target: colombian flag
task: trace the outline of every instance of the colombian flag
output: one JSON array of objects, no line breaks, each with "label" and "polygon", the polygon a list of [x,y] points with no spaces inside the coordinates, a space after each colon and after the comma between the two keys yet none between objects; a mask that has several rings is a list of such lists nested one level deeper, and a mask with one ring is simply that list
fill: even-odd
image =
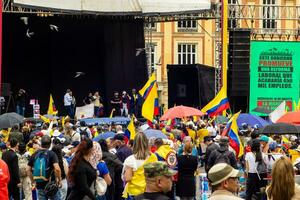
[{"label": "colombian flag", "polygon": [[134,123],[134,116],[132,116],[131,120],[127,127],[127,130],[125,132],[126,137],[130,139],[128,140],[134,140],[136,133]]},{"label": "colombian flag", "polygon": [[146,84],[144,86],[139,92],[139,94],[143,97],[144,101],[144,102],[142,106],[142,116],[152,122],[154,117],[155,116],[159,114],[158,96],[157,89],[157,85],[155,73],[153,73],[150,77]]},{"label": "colombian flag", "polygon": [[230,146],[235,150],[237,157],[241,157],[244,153],[244,149],[238,134],[238,130],[237,119],[241,111],[232,116],[232,117],[227,124],[225,129],[224,130],[222,134],[222,136],[228,136],[230,142]]},{"label": "colombian flag", "polygon": [[53,94],[50,94],[50,98],[49,103],[47,114],[52,115],[56,115],[58,112],[56,109],[52,95]]},{"label": "colombian flag", "polygon": [[202,108],[201,112],[206,113],[207,113],[210,117],[215,116],[221,113],[225,110],[229,108],[230,106],[227,96],[226,88],[223,86],[219,92],[212,101],[211,101],[203,108]]}]

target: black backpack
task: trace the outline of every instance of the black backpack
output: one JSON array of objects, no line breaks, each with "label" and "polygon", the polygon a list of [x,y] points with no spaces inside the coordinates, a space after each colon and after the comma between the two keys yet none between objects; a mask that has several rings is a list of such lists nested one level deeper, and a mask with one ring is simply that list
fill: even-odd
[{"label": "black backpack", "polygon": [[89,138],[89,135],[87,131],[87,128],[83,129],[84,130],[80,129],[79,128],[80,132],[81,140],[84,140],[85,138]]}]

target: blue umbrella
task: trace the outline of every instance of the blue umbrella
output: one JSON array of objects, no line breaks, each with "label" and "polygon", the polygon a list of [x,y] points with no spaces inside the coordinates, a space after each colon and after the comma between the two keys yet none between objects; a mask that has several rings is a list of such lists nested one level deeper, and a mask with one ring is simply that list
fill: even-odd
[{"label": "blue umbrella", "polygon": [[113,137],[117,134],[113,132],[106,132],[104,133],[100,133],[97,137],[93,138],[93,141],[97,142],[101,139],[107,140],[105,139],[112,137]]},{"label": "blue umbrella", "polygon": [[167,137],[162,131],[154,129],[148,129],[144,131],[144,132],[148,139],[154,137],[154,138],[158,138],[167,139]]},{"label": "blue umbrella", "polygon": [[271,123],[258,116],[251,114],[245,113],[241,113],[237,119],[237,121],[238,127],[242,127],[242,124],[245,123],[251,126],[252,127],[254,127],[254,125],[258,125],[259,128],[266,126],[270,124]]}]

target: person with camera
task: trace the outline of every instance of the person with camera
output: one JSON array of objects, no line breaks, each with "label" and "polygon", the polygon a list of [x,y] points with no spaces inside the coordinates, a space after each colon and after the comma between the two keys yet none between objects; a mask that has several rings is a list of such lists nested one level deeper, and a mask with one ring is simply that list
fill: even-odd
[{"label": "person with camera", "polygon": [[51,138],[45,134],[41,139],[41,149],[37,150],[30,158],[28,164],[27,172],[33,184],[34,182],[38,191],[38,200],[47,200],[49,199],[54,200],[59,200],[60,198],[59,193],[59,189],[62,184],[61,171],[57,155],[51,150],[49,150],[51,143]]}]

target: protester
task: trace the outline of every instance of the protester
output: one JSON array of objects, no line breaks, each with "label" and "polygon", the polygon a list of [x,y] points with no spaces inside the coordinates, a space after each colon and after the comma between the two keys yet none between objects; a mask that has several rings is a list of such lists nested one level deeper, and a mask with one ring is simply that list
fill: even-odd
[{"label": "protester", "polygon": [[9,197],[14,199],[15,200],[20,199],[20,194],[19,187],[21,186],[20,181],[19,171],[18,158],[17,154],[18,148],[19,143],[17,142],[19,141],[14,138],[13,138],[9,141],[10,145],[10,148],[3,153],[2,158],[4,162],[6,162],[7,165],[9,169],[10,176],[10,180],[8,186],[9,193]]},{"label": "protester", "polygon": [[29,155],[26,150],[26,146],[24,143],[20,143],[19,146],[18,151],[19,149],[18,159],[19,173],[21,186],[21,190],[23,189],[25,200],[32,200],[32,186],[30,178],[27,173],[27,167],[29,160]]},{"label": "protester", "polygon": [[0,199],[1,199],[5,200],[10,198],[9,195],[8,186],[10,179],[10,175],[8,167],[6,163],[6,162],[1,159],[0,160]]},{"label": "protester", "polygon": [[239,188],[238,178],[242,176],[242,174],[240,171],[233,168],[229,165],[225,163],[218,163],[211,168],[208,173],[208,178],[210,181],[213,188],[213,192],[209,200],[242,200],[241,198],[237,197],[237,195]]},{"label": "protester", "polygon": [[67,196],[67,192],[68,186],[67,182],[68,166],[67,162],[65,158],[63,158],[63,153],[60,145],[56,145],[52,147],[52,150],[56,155],[58,159],[58,163],[61,171],[61,187],[59,189],[59,194],[60,200],[65,200]]},{"label": "protester", "polygon": [[246,164],[245,173],[247,178],[246,193],[246,198],[247,200],[251,200],[253,195],[258,193],[262,190],[260,189],[266,187],[267,183],[268,182],[264,179],[267,177],[267,165],[268,159],[267,155],[262,152],[261,149],[261,145],[259,140],[255,138],[252,142],[251,147],[251,152],[248,152],[245,157]]},{"label": "protester", "polygon": [[131,97],[128,95],[126,91],[124,91],[122,92],[121,103],[122,101],[121,108],[121,116],[127,117],[129,112],[130,104]]},{"label": "protester", "polygon": [[145,179],[143,166],[148,163],[154,162],[157,161],[157,157],[149,151],[149,143],[147,138],[145,134],[141,132],[139,132],[135,137],[133,145],[133,155],[129,156],[124,162],[123,173],[123,179],[126,183],[123,194],[123,197],[129,199],[140,194],[144,192],[146,184]]},{"label": "protester", "polygon": [[69,89],[68,88],[64,96],[64,105],[66,112],[66,113],[69,117],[73,118],[72,102],[73,99],[71,90]]},{"label": "protester", "polygon": [[272,177],[271,184],[267,187],[266,191],[268,200],[296,200],[300,199],[300,187],[297,183],[296,185],[295,182],[294,171],[293,166],[290,161],[287,157],[282,156],[281,158],[276,161],[272,170]]},{"label": "protester", "polygon": [[44,189],[49,182],[50,180],[55,181],[58,187],[61,187],[61,171],[59,165],[57,156],[53,151],[49,150],[49,149],[51,145],[51,138],[46,135],[41,138],[41,148],[34,153],[29,159],[27,173],[28,173],[31,180],[32,184],[36,185],[36,187],[38,190],[38,199],[41,200],[46,200],[50,198],[52,200],[60,200],[58,191],[54,193],[51,197],[46,194]]},{"label": "protester", "polygon": [[16,107],[16,113],[18,113],[20,115],[25,116],[25,112],[26,98],[27,95],[25,90],[24,89],[20,89],[18,92],[18,94],[17,94],[15,99]]},{"label": "protester", "polygon": [[19,131],[19,125],[17,124],[13,126],[11,132],[9,134],[9,139],[8,139],[9,141],[13,138],[17,140],[19,142],[17,143],[22,143],[24,142],[24,138],[23,134]]},{"label": "protester", "polygon": [[129,148],[125,143],[125,136],[122,134],[116,134],[113,139],[115,144],[114,144],[117,151],[116,154],[121,162],[124,162],[126,158],[130,156],[131,154],[132,156],[132,149]]},{"label": "protester", "polygon": [[121,195],[120,196],[116,196],[115,193],[115,191],[119,191],[118,194],[120,194],[122,193],[123,189],[123,183],[121,179],[121,175],[123,166],[123,164],[118,158],[115,154],[109,152],[107,142],[104,140],[102,139],[98,141],[100,145],[103,153],[103,159],[105,162],[108,168],[110,176],[112,180],[112,181],[111,185],[108,186],[106,194],[106,199],[109,200],[121,200]]},{"label": "protester", "polygon": [[165,194],[170,191],[171,191],[172,185],[172,176],[177,172],[169,168],[165,162],[158,161],[156,162],[148,163],[144,165],[144,170],[146,182],[146,188],[144,193],[139,195],[135,197],[135,200],[145,200],[143,199],[152,200],[170,200],[170,198]]},{"label": "protester", "polygon": [[176,186],[176,192],[177,196],[179,196],[181,200],[193,200],[195,197],[196,192],[195,183],[195,177],[194,175],[197,169],[198,165],[197,157],[196,156],[192,156],[192,145],[193,144],[189,143],[184,146],[184,151],[183,155],[179,156],[178,159],[178,180]]},{"label": "protester", "polygon": [[72,187],[71,192],[67,199],[70,200],[80,200],[87,196],[92,200],[96,200],[96,196],[95,195],[91,190],[90,188],[92,184],[96,179],[97,175],[95,168],[90,164],[89,160],[92,154],[93,150],[93,143],[90,139],[86,138],[88,139],[83,140],[78,146],[77,150],[73,159],[72,159],[70,167],[69,166],[68,181]]},{"label": "protester", "polygon": [[122,101],[121,100],[119,96],[119,92],[115,91],[114,94],[114,95],[110,102],[111,104],[112,109],[114,109],[113,117],[114,116],[120,116],[120,109]]},{"label": "protester", "polygon": [[216,164],[221,163],[226,163],[230,165],[234,168],[237,169],[237,161],[235,156],[233,152],[229,151],[229,141],[228,137],[222,137],[219,142],[219,148],[213,151],[210,155],[208,159],[208,170],[213,166]]},{"label": "protester", "polygon": [[94,109],[94,113],[95,117],[101,117],[104,113],[102,101],[102,98],[100,96],[98,91],[96,91],[93,96]]},{"label": "protester", "polygon": [[204,143],[207,147],[206,146],[206,150],[204,158],[205,168],[206,172],[208,172],[208,159],[210,155],[213,151],[218,149],[219,147],[220,146],[216,144],[210,136],[205,136],[204,139]]}]

